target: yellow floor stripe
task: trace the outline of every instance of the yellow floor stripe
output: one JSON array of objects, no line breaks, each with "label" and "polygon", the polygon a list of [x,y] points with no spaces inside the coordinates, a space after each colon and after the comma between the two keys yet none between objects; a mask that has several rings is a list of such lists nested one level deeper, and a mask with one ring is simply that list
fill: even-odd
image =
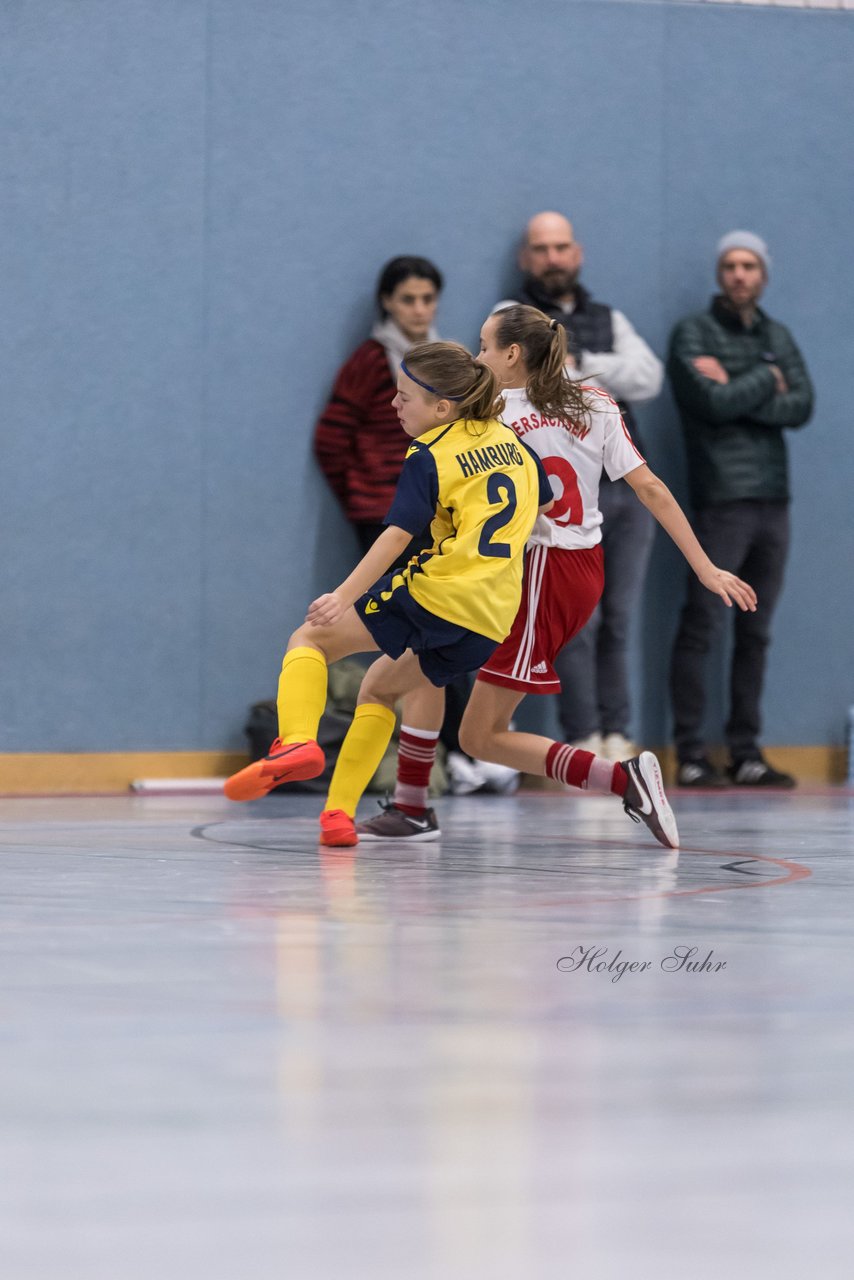
[{"label": "yellow floor stripe", "polygon": [[0,793],[23,794],[103,792],[124,792],[138,778],[185,778],[226,776],[248,763],[248,756],[236,753],[206,752],[139,753],[0,754]]},{"label": "yellow floor stripe", "polygon": [[[141,753],[0,754],[0,794],[24,794],[106,792],[125,792],[137,778],[202,778],[227,776],[248,763],[248,756],[236,753],[212,752]],[[845,780],[846,752],[842,747],[815,746],[767,747],[767,757],[773,765],[792,774],[803,783],[839,783]],[[652,748],[662,762],[666,780],[672,781],[675,770],[672,748]],[[525,786],[549,786],[547,779],[525,779]],[[722,765],[724,758],[721,752],[712,750],[710,756]]]}]

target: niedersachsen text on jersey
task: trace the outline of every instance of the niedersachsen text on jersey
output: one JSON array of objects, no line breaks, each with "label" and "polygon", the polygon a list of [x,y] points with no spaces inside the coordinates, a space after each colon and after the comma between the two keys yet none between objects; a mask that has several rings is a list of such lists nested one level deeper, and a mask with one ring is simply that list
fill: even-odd
[{"label": "niedersachsen text on jersey", "polygon": [[564,422],[560,419],[541,417],[534,412],[529,417],[525,416],[508,423],[518,436],[522,436],[533,430],[548,427],[563,427],[572,435],[584,440],[591,431],[590,425]]}]

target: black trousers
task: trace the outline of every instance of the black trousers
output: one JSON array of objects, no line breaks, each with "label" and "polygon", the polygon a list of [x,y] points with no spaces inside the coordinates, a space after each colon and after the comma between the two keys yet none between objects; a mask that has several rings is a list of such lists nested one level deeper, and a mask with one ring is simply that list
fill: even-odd
[{"label": "black trousers", "polygon": [[695,514],[694,527],[698,539],[714,564],[743,578],[757,591],[758,604],[756,613],[742,612],[735,604],[730,612],[721,599],[703,587],[692,572],[671,661],[670,686],[674,717],[674,741],[680,762],[701,757],[704,752],[703,726],[706,704],[706,660],[710,649],[720,635],[727,617],[734,613],[734,641],[730,678],[730,708],[725,730],[726,743],[734,761],[757,756],[761,721],[760,709],[772,617],[782,587],[789,543],[789,508],[786,502],[743,500],[702,509]]}]

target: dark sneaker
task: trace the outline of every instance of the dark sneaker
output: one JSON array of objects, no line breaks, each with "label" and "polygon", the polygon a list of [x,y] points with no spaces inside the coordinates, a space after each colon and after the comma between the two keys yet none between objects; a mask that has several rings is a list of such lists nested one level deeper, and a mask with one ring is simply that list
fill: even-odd
[{"label": "dark sneaker", "polygon": [[728,772],[732,782],[735,786],[756,787],[770,787],[784,789],[790,789],[796,786],[796,779],[790,775],[777,770],[770,766],[761,756],[742,760],[730,766]]},{"label": "dark sneaker", "polygon": [[416,817],[406,813],[393,804],[379,802],[382,812],[368,821],[357,824],[356,829],[360,841],[364,842],[405,839],[414,842],[434,841],[440,839],[440,828],[433,809],[426,809],[423,814]]},{"label": "dark sneaker", "polygon": [[727,785],[727,778],[720,772],[705,758],[684,761],[679,764],[677,774],[677,785],[681,787],[702,788],[721,788]]},{"label": "dark sneaker", "polygon": [[663,847],[679,848],[678,831],[673,813],[665,795],[659,762],[652,752],[646,751],[637,756],[621,763],[629,778],[627,791],[623,799],[624,810],[633,821],[644,823]]},{"label": "dark sneaker", "polygon": [[314,740],[283,745],[277,737],[265,758],[254,762],[227,779],[223,788],[226,796],[233,801],[247,801],[260,798],[283,782],[305,780],[316,777],[323,772],[325,765],[325,754]]}]

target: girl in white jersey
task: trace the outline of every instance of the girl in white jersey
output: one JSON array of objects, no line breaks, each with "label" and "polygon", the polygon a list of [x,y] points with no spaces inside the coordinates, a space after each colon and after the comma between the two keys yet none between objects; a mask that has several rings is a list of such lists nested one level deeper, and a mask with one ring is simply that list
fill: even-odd
[{"label": "girl in white jersey", "polygon": [[[510,634],[481,668],[460,729],[461,747],[472,756],[585,789],[610,792],[620,797],[629,816],[645,823],[663,846],[678,848],[678,831],[665,795],[658,761],[650,751],[619,764],[539,735],[510,730],[514,710],[526,693],[554,693],[561,687],[552,660],[589,619],[602,593],[603,576],[598,488],[603,467],[613,481],[623,477],[672,538],[705,587],[745,610],[755,610],[755,594],[749,585],[711,563],[670,491],[651,471],[628,437],[615,402],[600,390],[580,386],[565,376],[566,338],[564,327],[534,308],[516,304],[489,317],[482,328],[480,358],[496,374],[505,398],[504,420],[539,457],[552,480],[556,501],[547,516],[539,517],[528,545],[522,603]],[[357,827],[360,839],[438,838],[438,825],[419,788],[399,781],[394,801],[380,816]],[[435,709],[411,700],[404,708],[404,723],[416,737],[416,754],[423,769],[430,737],[417,726],[435,720]]]}]

